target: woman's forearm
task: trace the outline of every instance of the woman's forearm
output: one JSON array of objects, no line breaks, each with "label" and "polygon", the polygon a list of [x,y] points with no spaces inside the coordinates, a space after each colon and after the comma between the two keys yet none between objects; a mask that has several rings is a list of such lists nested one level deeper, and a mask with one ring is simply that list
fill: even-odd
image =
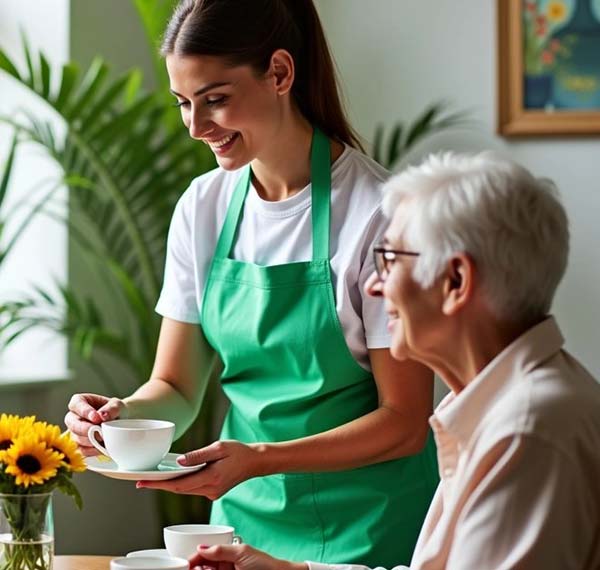
[{"label": "woman's forearm", "polygon": [[199,411],[208,385],[212,378],[218,371],[219,362],[198,326],[165,318],[162,323],[154,366],[149,380],[124,400],[126,407],[126,415],[139,418],[143,417],[168,420],[176,423],[176,438],[180,437],[195,419]]},{"label": "woman's forearm", "polygon": [[158,378],[151,378],[130,396],[124,399],[126,416],[132,418],[148,418],[172,421],[176,426],[175,440],[186,431],[197,415],[200,402],[189,400],[170,383]]},{"label": "woman's forearm", "polygon": [[422,418],[401,415],[396,411],[385,407],[381,407],[362,417],[334,429],[315,435],[295,440],[275,443],[259,443],[252,446],[260,457],[259,466],[262,475],[291,472],[332,471],[350,469],[418,453],[424,446],[428,430],[427,421]]}]

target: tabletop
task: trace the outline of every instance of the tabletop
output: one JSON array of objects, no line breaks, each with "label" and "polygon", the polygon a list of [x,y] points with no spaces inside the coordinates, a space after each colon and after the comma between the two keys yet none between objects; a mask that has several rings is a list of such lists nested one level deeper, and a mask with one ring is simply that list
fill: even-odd
[{"label": "tabletop", "polygon": [[110,560],[118,556],[100,556],[78,555],[59,555],[54,558],[53,570],[110,570]]}]

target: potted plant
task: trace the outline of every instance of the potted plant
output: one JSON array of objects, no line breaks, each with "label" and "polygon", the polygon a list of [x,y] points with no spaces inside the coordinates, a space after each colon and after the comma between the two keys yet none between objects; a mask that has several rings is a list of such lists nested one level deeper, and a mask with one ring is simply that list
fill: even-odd
[{"label": "potted plant", "polygon": [[75,442],[57,426],[38,421],[32,416],[22,417],[0,414],[0,567],[4,570],[51,570],[54,548],[52,509],[52,492],[57,489],[73,497],[78,507],[82,507],[81,497],[72,479],[74,473],[84,471],[86,466]]}]

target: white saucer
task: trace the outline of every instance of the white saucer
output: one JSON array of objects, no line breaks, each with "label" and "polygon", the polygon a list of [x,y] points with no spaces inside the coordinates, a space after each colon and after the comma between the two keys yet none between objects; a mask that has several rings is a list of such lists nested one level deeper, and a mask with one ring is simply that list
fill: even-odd
[{"label": "white saucer", "polygon": [[176,458],[181,454],[173,453],[168,453],[155,470],[141,471],[134,471],[120,470],[112,459],[102,455],[86,457],[85,462],[89,470],[111,478],[125,480],[144,480],[155,481],[172,479],[197,471],[205,466],[205,464],[183,467],[176,462]]},{"label": "white saucer", "polygon": [[139,550],[130,552],[125,555],[129,558],[136,557],[148,557],[167,558],[171,557],[166,549],[148,549],[146,550]]}]

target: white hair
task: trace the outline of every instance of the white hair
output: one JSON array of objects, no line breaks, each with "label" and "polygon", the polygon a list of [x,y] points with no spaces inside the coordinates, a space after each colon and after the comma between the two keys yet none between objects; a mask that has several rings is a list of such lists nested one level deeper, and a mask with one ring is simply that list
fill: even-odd
[{"label": "white hair", "polygon": [[554,184],[549,180],[536,178],[522,166],[489,152],[474,155],[447,153],[431,155],[418,166],[408,168],[384,184],[384,211],[390,219],[398,206],[403,208],[403,237],[406,246],[420,253],[414,268],[413,277],[424,289],[430,287],[441,274],[453,254],[464,252],[472,257],[482,277],[485,298],[491,311],[499,318],[517,321],[539,318],[549,312],[555,291],[566,269],[569,245],[568,220]]}]

